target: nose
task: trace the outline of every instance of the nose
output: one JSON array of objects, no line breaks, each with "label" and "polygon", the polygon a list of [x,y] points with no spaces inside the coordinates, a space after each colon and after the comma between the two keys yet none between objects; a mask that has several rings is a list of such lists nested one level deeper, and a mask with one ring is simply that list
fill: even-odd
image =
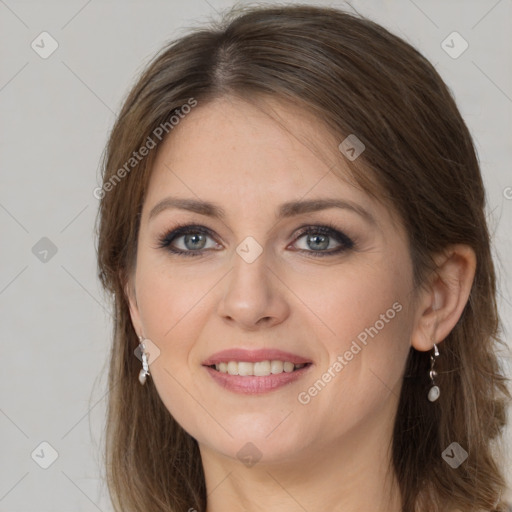
[{"label": "nose", "polygon": [[245,330],[255,330],[276,325],[285,320],[291,311],[286,296],[286,287],[277,273],[268,266],[264,252],[254,261],[249,263],[237,255],[234,259],[234,265],[224,282],[224,293],[218,305],[218,313],[224,321],[233,325],[237,325]]}]

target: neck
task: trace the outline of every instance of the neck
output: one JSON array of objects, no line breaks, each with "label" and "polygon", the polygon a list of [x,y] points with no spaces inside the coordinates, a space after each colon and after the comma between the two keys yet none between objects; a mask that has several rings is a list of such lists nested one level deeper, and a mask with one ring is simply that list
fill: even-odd
[{"label": "neck", "polygon": [[334,442],[318,443],[284,460],[257,463],[251,467],[247,467],[238,460],[224,456],[200,444],[207,491],[207,512],[241,511],[252,512],[267,510],[278,510],[284,512],[300,512],[318,510],[334,510],[346,512],[401,512],[401,502],[399,490],[391,465],[391,451],[390,442],[393,424],[379,415],[370,424],[358,425]]}]

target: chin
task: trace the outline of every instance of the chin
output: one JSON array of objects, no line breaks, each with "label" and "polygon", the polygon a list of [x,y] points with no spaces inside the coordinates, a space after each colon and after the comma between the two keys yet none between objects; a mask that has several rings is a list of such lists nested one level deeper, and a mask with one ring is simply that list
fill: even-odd
[{"label": "chin", "polygon": [[230,437],[227,433],[218,434],[212,439],[211,432],[202,432],[196,438],[200,444],[229,458],[236,459],[249,467],[257,463],[261,464],[265,463],[273,464],[300,458],[300,454],[307,448],[311,441],[300,428],[283,428],[286,421],[280,427],[278,422],[270,422],[260,421],[258,426],[246,421],[239,421],[235,423],[224,423],[225,428],[234,436]]}]

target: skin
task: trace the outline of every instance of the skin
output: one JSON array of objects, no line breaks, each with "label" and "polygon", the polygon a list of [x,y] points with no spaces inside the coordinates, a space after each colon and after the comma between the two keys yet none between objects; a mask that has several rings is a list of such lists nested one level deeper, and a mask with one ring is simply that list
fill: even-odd
[{"label": "skin", "polygon": [[[152,173],[142,211],[136,267],[126,287],[134,329],[157,346],[161,354],[151,362],[150,373],[162,401],[181,426],[198,441],[206,480],[209,512],[275,510],[290,512],[327,510],[396,512],[401,509],[398,488],[390,467],[390,441],[407,354],[411,346],[426,351],[445,338],[459,318],[468,297],[476,264],[473,252],[465,246],[453,246],[437,257],[438,271],[422,288],[414,289],[407,236],[393,212],[333,172],[330,163],[337,162],[335,171],[344,174],[344,161],[337,148],[339,142],[316,119],[295,108],[269,99],[264,104],[281,118],[281,124],[251,103],[227,97],[196,106],[161,145]],[[216,351],[232,348],[277,348],[307,357],[313,364],[303,378],[263,395],[243,395],[219,387],[201,364]],[[374,325],[397,302],[403,307],[306,405],[298,401],[298,394],[308,390],[366,328]],[[200,257],[178,256],[158,246],[159,238],[176,227],[178,222],[199,224],[213,230]],[[362,207],[374,217],[374,224],[350,209],[332,208],[277,220],[274,214],[283,202],[323,197],[342,199]],[[354,241],[354,248],[320,258],[310,253],[333,250],[340,244],[332,237],[328,249],[319,249],[297,228],[329,222]],[[223,220],[180,209],[165,209],[150,219],[148,214],[159,201],[168,196],[214,201],[227,212]],[[250,264],[236,253],[236,248],[248,235],[254,238],[264,251]],[[250,441],[249,451],[262,457],[250,467],[236,455]],[[193,250],[193,243],[186,248],[183,235],[172,243],[181,250]],[[318,148],[329,158],[319,158]]]}]

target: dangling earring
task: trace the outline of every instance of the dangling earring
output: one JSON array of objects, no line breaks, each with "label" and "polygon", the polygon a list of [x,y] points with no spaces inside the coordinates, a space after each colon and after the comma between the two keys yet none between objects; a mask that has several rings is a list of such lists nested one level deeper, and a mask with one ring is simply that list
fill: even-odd
[{"label": "dangling earring", "polygon": [[143,368],[139,371],[139,381],[143,386],[146,381],[146,377],[150,375],[149,371],[148,358],[149,353],[145,353],[145,346],[143,342],[144,340],[142,336],[139,336],[139,346],[141,350],[142,364]]},{"label": "dangling earring", "polygon": [[431,362],[429,374],[431,382],[431,387],[428,393],[428,400],[432,402],[436,401],[440,395],[440,389],[435,383],[435,377],[437,376],[437,372],[434,370],[435,360],[439,356],[439,352],[438,348],[436,344],[434,344],[434,355],[430,355]]}]

